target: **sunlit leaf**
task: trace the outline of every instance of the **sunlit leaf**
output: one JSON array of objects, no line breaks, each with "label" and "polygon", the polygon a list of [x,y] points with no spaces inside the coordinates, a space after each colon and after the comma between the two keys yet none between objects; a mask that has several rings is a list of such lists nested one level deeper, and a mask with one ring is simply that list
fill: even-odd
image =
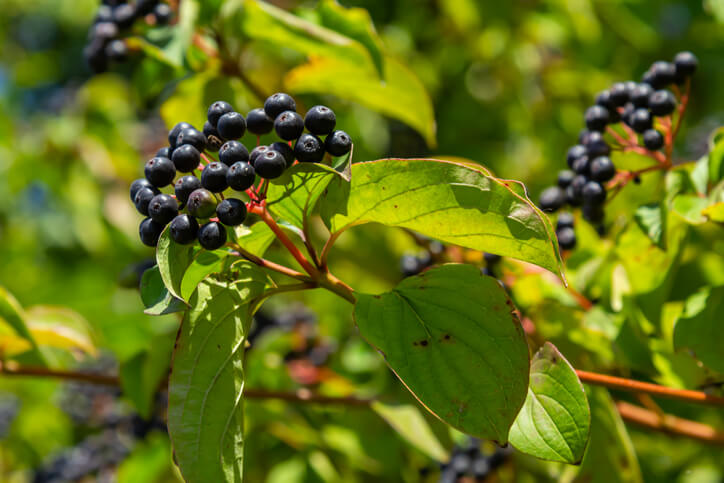
[{"label": "sunlit leaf", "polygon": [[685,305],[683,314],[677,319],[674,329],[674,349],[689,349],[693,355],[707,366],[719,372],[724,374],[724,353],[721,349],[721,334],[724,306],[724,286],[718,287],[708,287],[701,290],[687,299]]},{"label": "sunlit leaf", "polygon": [[162,279],[166,287],[172,296],[182,299],[184,298],[180,295],[183,278],[186,271],[193,260],[193,248],[189,245],[182,245],[177,243],[171,238],[168,226],[164,230],[159,240],[156,251],[156,255],[157,265]]},{"label": "sunlit leaf", "polygon": [[709,201],[705,198],[694,195],[688,195],[682,194],[673,199],[672,205],[673,211],[680,216],[690,224],[701,224],[707,222],[706,218],[701,212],[708,207]]},{"label": "sunlit leaf", "polygon": [[389,405],[375,400],[371,407],[376,412],[407,442],[433,459],[439,461],[445,461],[448,457],[447,451],[443,447],[425,419],[419,411],[417,407],[409,405]]},{"label": "sunlit leaf", "polygon": [[222,271],[228,256],[228,252],[221,250],[212,251],[200,250],[195,256],[188,268],[184,273],[180,288],[180,293],[184,300],[188,301],[191,296],[200,282],[210,275]]},{"label": "sunlit leaf", "polygon": [[665,223],[666,215],[662,206],[656,202],[651,204],[643,205],[638,208],[634,214],[634,218],[641,228],[643,232],[647,235],[652,242],[662,248],[664,240],[663,235],[665,231]]},{"label": "sunlit leaf", "polygon": [[711,221],[720,223],[724,223],[724,202],[720,202],[711,205],[704,209],[701,213],[702,215],[707,217]]},{"label": "sunlit leaf", "polygon": [[65,307],[49,306],[33,306],[26,311],[27,324],[33,337],[39,346],[71,350],[76,349],[91,355],[97,355],[97,349],[91,327],[88,322],[80,314]]},{"label": "sunlit leaf", "polygon": [[158,265],[144,271],[141,279],[140,288],[141,299],[145,307],[144,313],[148,315],[162,315],[177,312],[183,310],[185,306],[181,300],[171,295],[163,282]]},{"label": "sunlit leaf", "polygon": [[237,226],[234,230],[230,232],[235,241],[243,247],[247,251],[257,256],[262,257],[275,238],[275,235],[266,223],[259,221],[250,227],[243,225]]}]

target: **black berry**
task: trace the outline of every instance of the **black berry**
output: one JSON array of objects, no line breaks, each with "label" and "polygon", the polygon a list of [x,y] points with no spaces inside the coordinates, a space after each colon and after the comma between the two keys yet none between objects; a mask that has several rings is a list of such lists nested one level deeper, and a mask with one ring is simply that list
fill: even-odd
[{"label": "black berry", "polygon": [[401,272],[404,277],[408,277],[416,275],[420,273],[425,267],[421,260],[416,256],[412,254],[404,254],[400,260],[400,268]]},{"label": "black berry", "polygon": [[248,151],[244,144],[234,139],[223,144],[219,150],[219,160],[227,166],[231,166],[236,163],[242,161],[247,162],[250,156]]},{"label": "black berry", "polygon": [[171,159],[173,151],[170,147],[166,146],[159,149],[156,153],[156,157],[165,157]]},{"label": "black berry", "polygon": [[125,61],[128,57],[128,50],[126,44],[123,40],[116,39],[110,42],[105,48],[105,54],[108,59],[115,62],[121,62]]},{"label": "black berry", "polygon": [[169,144],[173,150],[177,145],[177,140],[178,136],[182,130],[189,128],[193,128],[193,126],[186,122],[179,122],[169,131],[168,138]]},{"label": "black berry", "polygon": [[145,178],[134,180],[130,187],[130,197],[133,202],[137,193],[140,189],[144,188],[148,188],[152,190],[156,190],[157,191],[155,187]]},{"label": "black berry", "polygon": [[188,244],[192,243],[196,240],[199,229],[199,225],[197,221],[194,217],[184,214],[182,214],[175,217],[171,222],[169,228],[170,235],[174,241],[180,244]]},{"label": "black berry", "polygon": [[146,218],[141,223],[139,227],[139,233],[142,243],[148,246],[155,247],[158,243],[161,234],[164,228],[164,225],[158,223],[150,218]]},{"label": "black berry", "polygon": [[566,200],[565,192],[557,186],[553,186],[546,189],[540,194],[539,205],[543,211],[550,212],[554,212],[563,206]]},{"label": "black berry", "polygon": [[209,122],[212,126],[216,127],[219,120],[222,115],[229,113],[234,111],[233,107],[228,103],[224,101],[216,101],[209,106],[207,113],[207,118]]},{"label": "black berry", "polygon": [[583,212],[583,218],[590,223],[599,223],[603,221],[604,217],[604,210],[603,205],[599,204],[587,204],[583,206],[582,214]]},{"label": "black berry", "polygon": [[674,82],[676,75],[676,70],[673,63],[662,61],[657,61],[652,65],[644,79],[648,83],[655,89],[661,89]]},{"label": "black berry", "polygon": [[316,135],[321,136],[330,134],[334,129],[336,125],[336,117],[334,113],[330,108],[318,104],[310,109],[305,116],[304,121],[304,125],[309,132]]},{"label": "black berry", "polygon": [[226,177],[229,187],[237,191],[244,191],[252,186],[255,180],[255,170],[250,164],[244,161],[240,161],[233,164],[228,170]]},{"label": "black berry", "polygon": [[594,205],[602,204],[606,198],[606,192],[604,187],[599,183],[595,181],[589,181],[583,186],[582,193],[582,197],[585,204]]},{"label": "black berry", "polygon": [[132,26],[136,18],[136,11],[133,5],[129,4],[121,4],[113,9],[112,17],[113,21],[119,28],[124,29],[128,28]]},{"label": "black berry", "polygon": [[222,192],[228,187],[226,179],[226,175],[229,167],[220,162],[212,162],[204,167],[201,176],[201,182],[203,187],[212,192]]},{"label": "black berry", "polygon": [[215,250],[222,247],[226,243],[227,235],[226,230],[223,225],[217,222],[210,222],[200,227],[198,234],[198,239],[202,247],[208,250]]},{"label": "black berry", "polygon": [[[585,146],[578,144],[580,145],[575,145],[568,149],[566,158],[568,166],[572,168],[573,162],[577,159],[587,154],[587,150],[586,150]],[[588,139],[583,139],[586,140]]]},{"label": "black berry", "polygon": [[274,120],[274,128],[279,137],[287,141],[293,140],[299,138],[304,130],[304,122],[301,116],[297,113],[293,111],[284,111]]},{"label": "black berry", "polygon": [[189,214],[197,218],[209,218],[215,213],[216,207],[216,199],[212,193],[205,189],[201,188],[193,191],[188,198],[187,207]]},{"label": "black berry", "polygon": [[109,41],[117,37],[119,33],[118,27],[115,23],[111,21],[101,22],[97,23],[93,26],[91,36],[95,39],[102,41],[102,45],[106,45]]},{"label": "black berry", "polygon": [[576,244],[576,238],[575,231],[571,227],[566,227],[556,231],[559,246],[561,249],[568,250],[575,248]]},{"label": "black berry", "polygon": [[289,167],[293,164],[294,160],[294,152],[292,148],[286,143],[282,142],[276,142],[269,146],[272,149],[280,153],[284,157],[287,167]]},{"label": "black berry", "polygon": [[276,93],[266,99],[264,106],[264,110],[269,117],[269,118],[274,119],[280,114],[285,111],[296,111],[296,104],[292,97],[284,93]]},{"label": "black berry", "polygon": [[616,169],[610,158],[606,156],[602,156],[594,159],[590,165],[590,176],[594,181],[603,182],[609,181],[615,175]]},{"label": "black berry", "polygon": [[599,105],[594,105],[587,109],[584,116],[587,129],[591,131],[603,131],[609,121],[609,112],[606,108]]},{"label": "black berry", "polygon": [[136,208],[138,212],[145,216],[149,216],[148,208],[151,201],[159,192],[155,187],[151,188],[142,187],[137,191],[133,201]]},{"label": "black berry", "polygon": [[696,70],[698,66],[698,60],[694,54],[687,51],[676,54],[674,61],[676,76],[677,81],[681,82],[687,77],[691,76]]},{"label": "black berry", "polygon": [[564,189],[570,185],[572,181],[575,176],[574,172],[570,170],[564,170],[559,172],[557,180],[558,186],[563,189]]},{"label": "black berry", "polygon": [[609,89],[611,102],[617,107],[623,106],[627,102],[629,98],[629,92],[626,85],[620,82],[612,85],[613,86]]},{"label": "black berry", "polygon": [[649,109],[654,116],[666,116],[672,113],[676,106],[676,101],[672,93],[667,90],[657,90],[649,98]]},{"label": "black berry", "polygon": [[328,135],[325,141],[325,150],[333,156],[342,156],[350,152],[352,144],[351,139],[347,133],[341,130],[337,130]]},{"label": "black berry", "polygon": [[228,198],[219,203],[216,209],[217,216],[220,222],[228,226],[236,226],[242,224],[246,217],[247,211],[246,204],[241,200],[232,198]]},{"label": "black berry", "polygon": [[170,22],[172,15],[172,11],[169,5],[164,3],[160,3],[154,7],[153,14],[158,25],[166,25]]},{"label": "black berry", "polygon": [[135,9],[137,16],[141,17],[149,14],[153,12],[154,8],[159,2],[159,0],[137,0],[135,3]]},{"label": "black berry", "polygon": [[604,156],[610,154],[610,146],[606,142],[603,137],[599,132],[592,132],[589,137],[587,144],[585,145],[587,154],[590,158],[594,158],[600,156]]},{"label": "black berry", "polygon": [[643,138],[644,146],[648,149],[654,151],[658,150],[662,148],[664,144],[664,138],[662,134],[658,131],[654,129],[648,129],[643,134]]},{"label": "black berry", "polygon": [[574,161],[572,167],[573,171],[577,174],[586,175],[588,174],[590,167],[589,156],[582,156]]},{"label": "black berry", "polygon": [[184,145],[189,144],[195,147],[199,152],[203,152],[206,147],[206,137],[203,133],[192,127],[188,128],[185,128],[180,131],[178,135],[176,143],[176,147]]},{"label": "black berry", "polygon": [[208,120],[204,124],[202,131],[206,138],[206,142],[207,148],[214,151],[218,151],[223,142],[219,133],[215,126],[213,126]]},{"label": "black berry", "polygon": [[192,144],[185,144],[180,146],[173,151],[172,158],[173,163],[177,171],[186,173],[192,171],[198,167],[200,162],[200,153]]},{"label": "black berry", "polygon": [[654,91],[652,87],[648,84],[644,83],[640,83],[635,87],[630,96],[630,100],[632,104],[636,107],[648,107],[649,98]]},{"label": "black berry", "polygon": [[556,226],[556,232],[564,228],[573,228],[575,221],[573,214],[569,212],[561,212],[558,216]]},{"label": "black berry", "polygon": [[157,194],[150,202],[148,209],[149,216],[156,222],[164,226],[170,222],[178,213],[178,202],[172,196],[165,194]]},{"label": "black berry", "polygon": [[188,201],[190,194],[194,191],[202,187],[200,180],[196,177],[191,175],[187,175],[177,179],[175,186],[175,193],[177,201],[182,205],[185,205]]},{"label": "black berry", "polygon": [[501,256],[496,254],[485,252],[483,255],[484,259],[488,265],[494,265],[500,262],[502,258]]},{"label": "black berry", "polygon": [[266,152],[271,149],[269,146],[264,145],[261,145],[257,146],[251,151],[249,159],[249,163],[253,166],[254,166],[257,158]]},{"label": "black berry", "polygon": [[588,179],[583,175],[576,175],[572,181],[570,186],[566,188],[566,201],[573,206],[577,206],[581,204],[583,200],[582,196],[582,192],[583,188],[588,181]]},{"label": "black berry", "polygon": [[596,99],[596,104],[605,108],[609,111],[609,113],[615,110],[616,106],[612,99],[610,90],[605,90],[597,94]]},{"label": "black berry", "polygon": [[250,133],[257,135],[262,135],[271,132],[274,126],[274,119],[270,118],[262,108],[256,108],[249,112],[246,119],[247,128]]},{"label": "black berry", "polygon": [[[321,162],[325,153],[325,146],[317,136],[305,133],[297,140],[294,149],[295,158],[302,162]],[[334,133],[327,137],[328,139],[335,134]]]},{"label": "black berry", "polygon": [[216,127],[222,139],[227,140],[237,139],[242,137],[246,129],[246,122],[243,116],[237,112],[230,112],[221,116]]},{"label": "black berry", "polygon": [[286,168],[286,162],[282,154],[277,151],[269,149],[264,153],[256,158],[254,169],[259,176],[266,179],[273,179],[278,177],[283,173]]},{"label": "black berry", "polygon": [[144,170],[146,179],[152,184],[157,187],[162,187],[171,183],[175,177],[176,171],[174,164],[170,159],[163,157],[154,157],[146,163]]},{"label": "black berry", "polygon": [[651,128],[653,124],[653,120],[650,112],[646,109],[642,108],[637,108],[629,117],[629,124],[632,129],[638,133],[642,133],[647,130]]}]

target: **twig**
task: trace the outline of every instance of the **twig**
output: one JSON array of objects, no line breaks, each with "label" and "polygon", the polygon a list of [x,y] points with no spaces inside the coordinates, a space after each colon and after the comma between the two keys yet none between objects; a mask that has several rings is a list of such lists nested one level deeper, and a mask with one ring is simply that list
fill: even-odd
[{"label": "twig", "polygon": [[0,373],[4,375],[13,376],[32,376],[79,381],[102,385],[116,386],[120,385],[119,377],[93,373],[57,370],[41,367],[24,367],[12,362],[0,362]]},{"label": "twig", "polygon": [[287,267],[265,259],[257,256],[247,251],[237,244],[231,243],[226,245],[228,245],[238,252],[238,255],[261,267],[274,271],[304,282],[311,282],[312,279],[300,272],[294,270]]},{"label": "twig", "polygon": [[653,411],[625,402],[620,401],[616,403],[617,409],[624,420],[644,427],[651,430],[663,432],[675,436],[683,436],[695,439],[702,442],[719,445],[724,445],[724,433],[715,429],[708,425],[667,414],[662,416]]}]

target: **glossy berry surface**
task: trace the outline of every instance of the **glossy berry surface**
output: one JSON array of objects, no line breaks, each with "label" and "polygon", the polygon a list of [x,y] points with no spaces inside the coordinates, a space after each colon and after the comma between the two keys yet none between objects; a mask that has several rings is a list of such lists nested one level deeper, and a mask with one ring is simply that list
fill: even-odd
[{"label": "glossy berry surface", "polygon": [[224,163],[218,162],[213,162],[204,167],[201,176],[201,183],[204,188],[212,192],[223,192],[228,186],[226,179],[228,168]]},{"label": "glossy berry surface", "polygon": [[566,201],[565,193],[560,187],[554,186],[546,189],[540,194],[539,205],[542,210],[548,212],[554,212],[561,208]]},{"label": "glossy berry surface", "polygon": [[624,83],[620,82],[613,84],[611,88],[609,89],[611,102],[618,107],[623,106],[629,99],[629,91]]},{"label": "glossy berry surface", "polygon": [[324,146],[325,150],[333,156],[342,156],[350,152],[352,144],[351,138],[349,136],[345,131],[337,130],[327,136]]},{"label": "glossy berry surface", "polygon": [[148,215],[156,222],[164,226],[170,222],[178,213],[178,203],[174,198],[166,194],[157,194],[150,202],[148,208]]},{"label": "glossy berry surface", "polygon": [[274,150],[280,153],[284,157],[287,167],[289,167],[293,164],[294,160],[294,152],[292,148],[286,143],[282,142],[276,142],[269,146],[269,147]]},{"label": "glossy berry surface", "polygon": [[201,181],[195,176],[189,174],[178,179],[175,184],[175,193],[177,201],[182,205],[185,205],[188,201],[190,194],[197,189],[202,188]]},{"label": "glossy berry surface", "polygon": [[662,61],[658,61],[653,63],[647,74],[645,74],[645,81],[651,85],[655,89],[661,89],[674,82],[676,74],[675,67],[673,63]]},{"label": "glossy berry surface", "polygon": [[569,228],[573,228],[575,221],[573,214],[569,212],[563,212],[558,215],[556,226],[556,231],[560,230],[560,229],[568,227]]},{"label": "glossy berry surface", "polygon": [[216,101],[209,106],[207,113],[207,117],[208,121],[212,126],[216,127],[220,117],[225,114],[234,111],[233,107],[227,102],[223,101]]},{"label": "glossy berry surface", "polygon": [[173,151],[172,160],[176,170],[180,172],[187,173],[192,171],[198,167],[201,159],[199,151],[191,144],[185,144],[178,147]]},{"label": "glossy berry surface", "polygon": [[583,156],[573,161],[572,169],[576,174],[587,175],[589,171],[590,165],[590,161],[588,156]]},{"label": "glossy berry surface", "polygon": [[223,225],[217,222],[209,222],[200,227],[198,234],[198,239],[202,247],[208,250],[215,250],[222,247],[226,243],[227,237],[226,230]]},{"label": "glossy berry surface", "polygon": [[630,102],[636,107],[648,107],[649,98],[654,91],[652,87],[649,84],[641,83],[636,86],[636,88],[630,93]]},{"label": "glossy berry surface", "polygon": [[274,120],[274,128],[278,136],[282,139],[288,141],[297,139],[304,132],[304,122],[301,116],[297,113],[293,111],[284,111]]},{"label": "glossy berry surface", "polygon": [[243,116],[237,112],[229,112],[220,117],[217,124],[217,130],[223,140],[232,140],[241,138],[246,130],[246,122]]},{"label": "glossy berry surface", "polygon": [[235,140],[231,140],[223,144],[219,150],[219,161],[228,166],[231,166],[236,163],[241,161],[246,162],[249,160],[249,152],[245,145],[240,142]]},{"label": "glossy berry surface", "polygon": [[603,131],[608,123],[609,121],[609,112],[606,108],[599,105],[594,105],[587,109],[584,116],[586,126],[589,131]]},{"label": "glossy berry surface", "polygon": [[121,62],[125,61],[128,57],[128,49],[125,42],[119,39],[117,39],[110,42],[105,48],[105,54],[108,59],[115,62]]},{"label": "glossy berry surface", "polygon": [[203,133],[192,127],[188,127],[190,128],[185,128],[180,131],[177,137],[176,143],[176,147],[184,145],[189,144],[196,148],[199,152],[203,152],[206,147],[206,137]]},{"label": "glossy berry surface", "polygon": [[576,247],[576,238],[575,231],[570,227],[566,227],[556,231],[559,247],[564,250],[570,250]]},{"label": "glossy berry surface", "polygon": [[159,148],[157,152],[156,153],[156,157],[165,157],[171,159],[173,151],[170,147],[166,146],[166,147]]},{"label": "glossy berry surface", "polygon": [[226,177],[228,186],[237,191],[243,191],[250,188],[254,183],[256,174],[254,168],[248,163],[244,161],[240,161],[235,163],[228,169]]},{"label": "glossy berry surface", "polygon": [[604,156],[610,154],[610,147],[605,140],[600,132],[595,131],[590,133],[586,142],[585,146],[587,155],[591,158],[594,158],[600,156]]},{"label": "glossy berry surface", "polygon": [[172,11],[169,5],[164,3],[160,3],[155,6],[153,11],[153,15],[158,25],[167,25],[170,21],[172,17]]},{"label": "glossy berry surface", "polygon": [[651,128],[653,124],[653,120],[650,112],[646,109],[642,108],[638,108],[630,115],[629,120],[629,124],[632,129],[638,133],[642,133],[647,130]]},{"label": "glossy berry surface", "polygon": [[170,235],[174,241],[180,244],[189,244],[195,242],[197,238],[199,227],[197,220],[193,217],[186,214],[182,214],[175,217],[171,222],[169,228]]},{"label": "glossy berry surface", "polygon": [[676,106],[676,101],[672,93],[667,90],[661,90],[653,92],[649,98],[649,109],[654,116],[666,116],[672,113]]},{"label": "glossy berry surface", "polygon": [[188,198],[187,207],[189,214],[197,218],[210,218],[215,212],[217,203],[213,193],[205,189],[201,188],[192,192]]},{"label": "glossy berry surface", "polygon": [[334,113],[330,108],[320,105],[312,107],[306,114],[304,120],[304,125],[310,133],[320,136],[328,135],[333,131],[336,125],[336,117]]},{"label": "glossy berry surface", "polygon": [[616,172],[616,168],[610,158],[606,156],[596,157],[591,163],[590,168],[590,178],[599,182],[606,182],[613,178]]},{"label": "glossy berry surface", "polygon": [[237,226],[243,223],[246,217],[247,211],[246,204],[241,200],[232,198],[228,198],[219,203],[216,209],[217,216],[220,222],[228,226]]},{"label": "glossy berry surface", "polygon": [[267,98],[264,104],[264,110],[271,119],[275,119],[280,114],[285,111],[296,111],[296,103],[292,97],[285,93],[276,93]]},{"label": "glossy berry surface", "polygon": [[263,108],[257,108],[250,111],[249,112],[246,119],[247,128],[250,133],[257,135],[262,135],[271,132],[274,126],[274,120],[267,115]]},{"label": "glossy berry surface", "polygon": [[254,167],[256,174],[265,179],[273,179],[279,177],[283,173],[286,168],[286,162],[282,154],[277,151],[269,149],[264,153],[262,155],[258,156],[255,162]]},{"label": "glossy berry surface", "polygon": [[648,129],[643,134],[643,142],[645,147],[650,150],[654,151],[658,150],[662,148],[664,144],[664,138],[662,134],[658,131],[654,129]]},{"label": "glossy berry surface", "polygon": [[157,187],[161,187],[166,186],[172,182],[176,174],[176,169],[173,163],[170,159],[163,157],[154,157],[145,164],[144,171],[145,177],[150,183]]},{"label": "glossy berry surface", "polygon": [[155,247],[158,243],[161,234],[165,226],[160,224],[150,218],[146,218],[139,224],[139,235],[142,242],[144,244],[151,247]]},{"label": "glossy berry surface", "polygon": [[[566,159],[568,166],[572,168],[573,162],[577,159],[587,154],[587,151],[584,145],[578,144],[580,145],[575,145],[568,149]],[[587,141],[587,138],[584,138],[584,141]]]},{"label": "glossy berry surface", "polygon": [[253,167],[258,157],[262,155],[266,152],[271,149],[269,146],[265,145],[259,145],[254,148],[250,153],[249,162]]},{"label": "glossy berry surface", "polygon": [[574,172],[570,170],[563,170],[558,173],[557,183],[560,188],[564,189],[570,185],[572,181],[575,176]]},{"label": "glossy berry surface", "polygon": [[325,152],[325,145],[316,135],[304,133],[297,141],[294,147],[294,153],[296,158],[301,162],[319,162],[323,159]]},{"label": "glossy berry surface", "polygon": [[674,62],[677,79],[682,79],[692,75],[696,70],[698,66],[698,60],[692,52],[685,51],[677,53],[674,59]]},{"label": "glossy berry surface", "polygon": [[136,208],[139,213],[145,216],[149,216],[148,208],[151,201],[159,192],[155,187],[151,188],[143,187],[137,191],[133,201]]},{"label": "glossy berry surface", "polygon": [[582,193],[582,197],[585,204],[596,205],[601,204],[605,201],[606,197],[606,192],[604,187],[599,183],[595,181],[589,181],[583,186]]},{"label": "glossy berry surface", "polygon": [[177,146],[177,142],[178,136],[182,130],[189,128],[193,128],[193,126],[186,122],[179,122],[169,131],[168,140],[170,145],[172,149]]},{"label": "glossy berry surface", "polygon": [[133,202],[136,195],[139,190],[143,188],[147,188],[155,190],[155,187],[145,178],[135,180],[131,185],[130,190],[130,197]]}]

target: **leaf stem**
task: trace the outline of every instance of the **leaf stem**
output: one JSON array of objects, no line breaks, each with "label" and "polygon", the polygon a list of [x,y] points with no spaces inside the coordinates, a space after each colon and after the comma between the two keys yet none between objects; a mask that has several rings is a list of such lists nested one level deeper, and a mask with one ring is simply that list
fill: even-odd
[{"label": "leaf stem", "polygon": [[715,429],[708,425],[671,415],[667,414],[661,415],[655,412],[623,401],[616,402],[617,409],[624,420],[644,427],[651,430],[663,432],[671,435],[688,437],[702,442],[720,445],[724,445],[724,433]]},{"label": "leaf stem", "polygon": [[257,256],[247,251],[237,244],[229,243],[228,245],[238,252],[238,255],[261,267],[280,273],[292,278],[305,282],[312,282],[312,279],[302,273],[287,267],[265,259]]}]

